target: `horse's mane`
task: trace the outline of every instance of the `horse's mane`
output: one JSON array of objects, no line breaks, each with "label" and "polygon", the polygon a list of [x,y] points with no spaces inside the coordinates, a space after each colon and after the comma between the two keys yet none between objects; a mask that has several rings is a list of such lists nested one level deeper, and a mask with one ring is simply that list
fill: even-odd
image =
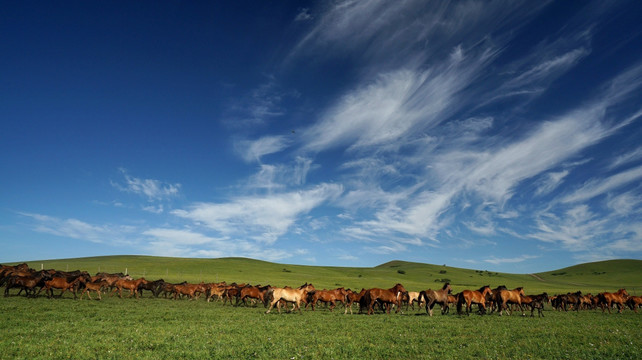
[{"label": "horse's mane", "polygon": [[487,285],[483,286],[477,291],[482,292],[483,292],[485,288],[490,288],[490,285]]},{"label": "horse's mane", "polygon": [[442,290],[444,290],[451,285],[449,284],[451,283],[447,282],[443,285]]}]

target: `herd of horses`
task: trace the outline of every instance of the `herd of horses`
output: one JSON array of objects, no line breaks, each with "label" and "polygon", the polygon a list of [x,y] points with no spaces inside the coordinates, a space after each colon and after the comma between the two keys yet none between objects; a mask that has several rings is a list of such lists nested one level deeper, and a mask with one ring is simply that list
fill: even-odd
[{"label": "herd of horses", "polygon": [[248,302],[264,304],[269,314],[275,305],[280,314],[282,307],[292,305],[291,311],[301,311],[301,305],[314,311],[320,301],[332,311],[339,302],[344,306],[344,314],[353,313],[353,304],[359,304],[359,313],[373,314],[378,311],[390,314],[393,308],[397,314],[405,306],[407,311],[412,306],[425,307],[425,311],[432,317],[434,305],[440,305],[442,314],[449,313],[451,305],[457,308],[457,313],[470,315],[475,304],[479,314],[502,313],[512,314],[517,308],[524,314],[529,308],[533,317],[536,309],[539,316],[543,316],[544,305],[549,304],[555,309],[561,311],[592,309],[601,309],[610,313],[614,307],[620,312],[627,307],[636,312],[642,305],[642,296],[630,296],[624,288],[614,293],[605,292],[594,295],[578,292],[550,296],[546,293],[535,295],[526,295],[523,288],[507,289],[504,285],[493,289],[488,285],[475,290],[465,290],[453,295],[450,283],[445,283],[441,289],[416,292],[407,291],[401,283],[387,289],[378,288],[362,289],[358,292],[343,288],[318,290],[311,284],[306,283],[297,288],[228,283],[171,283],[160,280],[150,281],[143,278],[134,279],[128,275],[120,273],[98,273],[93,276],[84,271],[33,270],[24,263],[16,266],[0,265],[0,287],[5,286],[5,296],[9,296],[10,289],[19,289],[18,296],[24,291],[25,297],[37,297],[44,290],[49,299],[54,296],[53,289],[60,290],[59,297],[69,290],[77,300],[79,292],[81,301],[85,294],[90,300],[92,291],[100,301],[102,293],[117,294],[122,298],[124,289],[128,291],[128,297],[141,297],[144,291],[149,291],[154,297],[198,299],[202,294],[208,302],[213,300],[248,305]]}]

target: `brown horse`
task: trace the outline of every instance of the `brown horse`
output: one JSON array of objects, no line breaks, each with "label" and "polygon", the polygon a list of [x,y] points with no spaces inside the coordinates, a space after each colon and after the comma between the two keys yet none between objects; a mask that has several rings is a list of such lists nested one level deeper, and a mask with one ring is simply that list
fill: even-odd
[{"label": "brown horse", "polygon": [[147,283],[147,280],[144,278],[140,278],[136,280],[130,280],[120,279],[114,282],[113,285],[115,288],[113,291],[114,294],[117,290],[121,299],[122,297],[122,290],[125,289],[129,290],[129,298],[134,294],[137,299],[139,298],[138,287],[142,284]]},{"label": "brown horse", "polygon": [[10,276],[6,278],[5,285],[6,285],[5,292],[5,296],[9,296],[9,289],[16,287],[20,288],[20,289],[17,295],[20,295],[23,290],[25,291],[25,296],[28,297],[33,293],[33,295],[36,295],[35,288],[39,286],[42,288],[44,286],[44,282],[51,279],[51,277],[48,273],[40,271],[33,275],[27,276]]},{"label": "brown horse", "polygon": [[81,301],[83,297],[85,293],[86,293],[89,299],[92,300],[91,296],[90,295],[90,291],[94,291],[96,292],[98,296],[98,300],[101,300],[101,292],[103,288],[108,286],[107,282],[103,280],[100,280],[96,282],[88,282],[84,283],[85,287],[80,296]]},{"label": "brown horse", "polygon": [[200,294],[206,292],[206,288],[204,282],[199,284],[195,284],[175,285],[173,289],[174,297],[175,301],[180,294],[180,296],[184,295],[188,296],[190,300],[197,300]]},{"label": "brown horse", "polygon": [[[356,303],[359,304],[366,292],[366,289],[362,288],[360,292],[358,293],[355,292],[349,289],[347,291],[348,295],[347,293],[346,299],[347,301],[345,309],[344,314],[347,314],[348,309],[350,310],[351,314],[353,314],[352,309],[352,304]],[[359,311],[361,312],[361,305]]]},{"label": "brown horse", "polygon": [[238,306],[241,300],[245,306],[246,304],[246,300],[251,299],[258,300],[266,306],[265,296],[267,292],[271,287],[270,285],[264,286],[255,286],[247,285],[241,289],[238,297],[237,298],[236,305]]},{"label": "brown horse", "polygon": [[627,299],[626,303],[628,307],[636,313],[637,313],[637,309],[642,306],[642,296],[631,296]]},{"label": "brown horse", "polygon": [[629,296],[628,292],[623,288],[614,293],[610,293],[606,292],[598,294],[598,301],[604,313],[605,305],[609,312],[611,314],[611,308],[613,304],[617,305],[618,309],[618,313],[621,313],[627,300]]},{"label": "brown horse", "polygon": [[391,305],[397,305],[396,314],[401,310],[401,293],[407,292],[401,283],[397,283],[393,288],[387,289],[374,288],[367,290],[364,296],[368,307],[368,315],[374,314],[374,304],[378,301],[383,304],[387,305],[387,313],[390,314]]},{"label": "brown horse", "polygon": [[[306,283],[298,288],[294,289],[288,287],[282,288],[272,288],[267,292],[267,296],[269,300],[270,304],[266,314],[270,313],[271,309],[282,300],[286,302],[291,302],[294,304],[292,310],[292,311],[297,310],[302,313],[300,306],[300,302],[305,300],[309,291],[314,291],[314,285]],[[280,305],[278,305],[277,308],[280,314]]]},{"label": "brown horse", "polygon": [[432,310],[435,304],[440,304],[442,311],[442,315],[449,310],[449,301],[448,296],[452,290],[450,283],[445,283],[441,290],[433,290],[429,289],[420,292],[419,301],[425,301],[425,305],[426,311],[430,316],[434,316]]},{"label": "brown horse", "polygon": [[342,303],[345,308],[346,304],[347,291],[343,287],[332,290],[318,290],[313,293],[310,303],[312,307],[312,311],[314,311],[317,302],[321,301],[327,304],[330,303],[330,307],[329,310],[332,311],[336,305],[337,301]]},{"label": "brown horse", "polygon": [[72,292],[74,296],[74,299],[77,299],[77,293],[76,295],[77,286],[83,278],[82,277],[78,277],[74,280],[70,282],[65,278],[59,277],[55,277],[50,280],[45,281],[44,285],[39,291],[37,295],[45,288],[47,294],[49,298],[53,298],[53,288],[62,290],[59,296],[60,297],[68,290]]},{"label": "brown horse", "polygon": [[511,314],[506,304],[516,304],[522,312],[522,316],[525,316],[522,305],[522,296],[526,296],[522,287],[517,288],[512,290],[500,290],[499,295],[499,299],[501,300],[500,307],[500,317],[505,309],[508,315]]},{"label": "brown horse", "polygon": [[472,308],[472,304],[477,304],[480,314],[486,313],[486,299],[487,295],[490,295],[492,291],[489,285],[486,285],[475,291],[471,290],[464,290],[458,294],[457,301],[457,308],[458,314],[461,314],[461,308],[464,303],[466,304],[466,314],[469,315]]}]

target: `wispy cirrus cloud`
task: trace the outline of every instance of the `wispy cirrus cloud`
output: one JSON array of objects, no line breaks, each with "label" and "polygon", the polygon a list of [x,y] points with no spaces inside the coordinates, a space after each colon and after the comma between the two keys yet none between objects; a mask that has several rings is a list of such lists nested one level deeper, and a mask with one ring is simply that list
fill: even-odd
[{"label": "wispy cirrus cloud", "polygon": [[290,145],[291,141],[286,136],[279,135],[275,136],[265,136],[255,140],[245,140],[237,142],[235,147],[245,161],[250,162],[260,162],[263,156],[282,151]]},{"label": "wispy cirrus cloud", "polygon": [[523,262],[527,260],[538,258],[538,256],[530,255],[521,255],[521,256],[506,258],[498,258],[493,256],[493,257],[486,259],[482,260],[485,262],[490,263],[496,265],[518,263]]},{"label": "wispy cirrus cloud", "polygon": [[121,168],[120,171],[124,178],[124,182],[111,182],[112,186],[122,191],[132,193],[146,197],[150,201],[155,201],[162,200],[174,197],[178,195],[182,185],[178,183],[173,184],[153,179],[143,179],[131,176],[126,169]]},{"label": "wispy cirrus cloud", "polygon": [[32,226],[34,231],[53,235],[68,238],[96,243],[118,245],[130,245],[135,242],[130,236],[136,236],[136,228],[132,226],[122,225],[99,225],[93,224],[73,218],[63,218],[33,213],[22,212],[18,213],[33,220]]}]

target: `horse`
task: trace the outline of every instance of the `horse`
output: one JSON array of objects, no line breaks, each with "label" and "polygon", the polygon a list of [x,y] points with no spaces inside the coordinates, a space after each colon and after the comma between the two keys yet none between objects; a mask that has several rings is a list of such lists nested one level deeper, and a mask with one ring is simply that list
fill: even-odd
[{"label": "horse", "polygon": [[143,283],[139,286],[138,291],[142,297],[143,293],[143,290],[147,290],[152,292],[152,295],[157,298],[161,290],[162,286],[165,282],[163,279],[158,279],[160,280],[150,281],[146,283]]},{"label": "horse", "polygon": [[37,296],[44,288],[49,298],[53,298],[53,288],[60,289],[62,290],[59,296],[60,297],[68,290],[72,292],[74,296],[74,299],[77,299],[76,288],[79,283],[83,280],[83,277],[76,277],[76,279],[70,282],[66,278],[60,277],[54,277],[49,280],[45,281],[44,286],[39,290]]},{"label": "horse", "polygon": [[[264,313],[269,314],[274,305],[279,303],[281,300],[294,303],[292,310],[298,309],[301,314],[300,302],[304,300],[308,293],[309,292],[314,290],[314,286],[307,283],[296,289],[291,288],[287,287],[283,288],[271,288],[267,293],[268,300],[270,304],[268,310]],[[280,305],[278,305],[277,308],[280,314]]]},{"label": "horse", "polygon": [[374,309],[373,307],[376,302],[379,301],[383,304],[387,305],[387,313],[390,314],[391,305],[397,305],[396,314],[401,310],[401,297],[400,295],[406,291],[402,284],[397,283],[393,288],[387,289],[374,288],[367,290],[364,296],[366,305],[368,306],[368,315],[374,314]]},{"label": "horse", "polygon": [[407,293],[407,301],[408,301],[406,309],[407,310],[410,305],[414,311],[414,303],[416,302],[418,307],[421,307],[422,303],[419,300],[419,292],[410,291],[408,292]]},{"label": "horse", "polygon": [[449,308],[449,301],[448,296],[453,290],[448,282],[443,285],[442,289],[438,290],[433,290],[429,289],[420,292],[419,301],[425,301],[425,305],[426,311],[430,316],[434,316],[432,310],[435,304],[439,304],[442,308],[442,316]]},{"label": "horse", "polygon": [[136,280],[130,280],[120,279],[113,283],[113,285],[115,288],[112,293],[118,291],[120,299],[122,296],[122,289],[124,288],[130,291],[129,298],[133,295],[138,299],[139,297],[138,289],[141,284],[147,283],[147,280],[144,278],[140,278]]},{"label": "horse", "polygon": [[332,311],[336,305],[336,301],[341,302],[345,308],[346,304],[347,291],[343,287],[332,290],[319,290],[315,291],[310,302],[312,307],[312,311],[314,311],[316,303],[319,301],[326,303],[330,303],[330,307],[329,310]]},{"label": "horse", "polygon": [[642,306],[642,296],[631,296],[627,299],[626,304],[627,306],[636,313],[637,313],[637,309]]},{"label": "horse", "polygon": [[31,292],[35,293],[35,287],[40,286],[41,290],[44,285],[44,281],[51,279],[51,276],[47,273],[42,271],[30,276],[11,276],[6,279],[6,283],[5,296],[9,296],[9,289],[16,287],[20,288],[18,295],[24,290],[25,292],[25,296],[29,297]]},{"label": "horse", "polygon": [[475,291],[471,290],[464,290],[458,294],[457,299],[457,310],[458,314],[461,314],[461,308],[464,303],[466,304],[466,314],[469,315],[472,308],[472,303],[477,304],[480,314],[484,314],[486,311],[486,296],[492,293],[492,291],[489,285],[486,285]]},{"label": "horse", "polygon": [[549,300],[548,294],[545,292],[542,294],[536,295],[522,296],[522,304],[531,307],[531,317],[534,317],[534,310],[537,309],[538,311],[538,317],[544,317],[543,313],[544,307],[544,303],[548,302]]},{"label": "horse", "polygon": [[267,292],[271,287],[270,285],[264,286],[259,285],[255,286],[247,285],[241,289],[238,298],[237,296],[236,306],[238,306],[241,300],[245,306],[247,298],[258,300],[266,306],[265,296]]},{"label": "horse", "polygon": [[500,300],[501,298],[500,309],[500,317],[505,309],[508,315],[511,314],[506,304],[517,304],[519,308],[522,312],[522,316],[525,316],[521,303],[521,297],[525,295],[522,286],[512,290],[500,290],[499,295]]},{"label": "horse", "polygon": [[[347,291],[346,302],[344,314],[347,314],[348,309],[350,310],[351,314],[353,314],[352,309],[352,304],[356,302],[356,303],[360,304],[360,301],[365,294],[366,293],[366,289],[362,288],[360,292],[358,293],[355,292],[349,289]],[[361,312],[361,305],[359,311]]]},{"label": "horse", "polygon": [[598,301],[604,313],[605,304],[610,314],[611,312],[611,308],[613,304],[617,305],[618,309],[618,313],[621,313],[626,301],[629,296],[628,292],[623,288],[614,293],[610,293],[606,292],[598,294]]},{"label": "horse", "polygon": [[179,295],[184,295],[188,296],[190,300],[197,300],[200,293],[205,293],[206,289],[205,284],[201,282],[200,284],[195,284],[175,285],[173,289],[174,297],[175,301]]},{"label": "horse", "polygon": [[91,296],[90,295],[90,291],[95,291],[98,295],[98,300],[101,300],[101,292],[103,288],[108,286],[107,282],[103,280],[99,280],[96,282],[88,282],[84,283],[85,288],[82,292],[80,296],[81,301],[83,297],[85,293],[86,293],[89,299],[92,300]]}]

